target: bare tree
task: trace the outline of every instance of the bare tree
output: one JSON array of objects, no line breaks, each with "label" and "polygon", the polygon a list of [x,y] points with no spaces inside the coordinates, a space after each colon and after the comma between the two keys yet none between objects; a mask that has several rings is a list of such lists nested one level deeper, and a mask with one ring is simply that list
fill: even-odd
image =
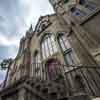
[{"label": "bare tree", "polygon": [[3,84],[2,88],[4,88],[5,87],[8,76],[9,68],[13,60],[14,59],[11,58],[7,59],[2,60],[1,64],[0,62],[0,70],[7,70]]}]

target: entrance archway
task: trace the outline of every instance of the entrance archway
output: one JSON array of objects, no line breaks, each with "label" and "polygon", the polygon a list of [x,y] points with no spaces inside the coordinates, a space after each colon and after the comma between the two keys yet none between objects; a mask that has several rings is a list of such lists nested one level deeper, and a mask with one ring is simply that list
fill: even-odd
[{"label": "entrance archway", "polygon": [[61,64],[59,60],[57,59],[52,58],[54,59],[49,59],[46,64],[47,72],[48,72],[48,76],[50,80],[55,80],[61,72],[60,68],[61,66]]}]

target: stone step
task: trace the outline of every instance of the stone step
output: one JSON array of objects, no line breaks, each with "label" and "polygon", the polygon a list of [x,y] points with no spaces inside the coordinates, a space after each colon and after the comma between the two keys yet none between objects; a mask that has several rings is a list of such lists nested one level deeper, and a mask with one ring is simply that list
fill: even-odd
[{"label": "stone step", "polygon": [[91,99],[93,100],[100,100],[100,97],[96,98]]},{"label": "stone step", "polygon": [[90,96],[86,95],[76,95],[78,96],[74,96],[68,97],[68,100],[91,100]]},{"label": "stone step", "polygon": [[68,97],[61,97],[63,98],[56,99],[59,100],[68,100]]},{"label": "stone step", "polygon": [[49,80],[39,81],[34,79],[32,82],[32,80],[28,80],[27,83],[30,84],[33,89],[35,89],[35,91],[36,91],[42,95],[46,98],[48,99],[46,100],[57,100],[63,98],[62,100],[64,100],[65,94],[64,90],[66,89],[64,88],[63,84],[59,83],[55,83],[54,81],[47,81]]},{"label": "stone step", "polygon": [[57,98],[57,92],[53,92],[49,93],[49,97],[48,95],[49,100],[57,100],[58,96]]}]

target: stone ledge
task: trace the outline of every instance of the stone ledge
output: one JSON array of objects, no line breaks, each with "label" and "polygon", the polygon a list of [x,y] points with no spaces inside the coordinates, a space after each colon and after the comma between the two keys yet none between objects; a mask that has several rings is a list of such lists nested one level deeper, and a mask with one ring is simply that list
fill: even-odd
[{"label": "stone ledge", "polygon": [[100,100],[100,97],[92,99],[93,100]]},{"label": "stone ledge", "polygon": [[91,98],[87,95],[78,95],[76,96],[68,97],[68,100],[91,100]]}]

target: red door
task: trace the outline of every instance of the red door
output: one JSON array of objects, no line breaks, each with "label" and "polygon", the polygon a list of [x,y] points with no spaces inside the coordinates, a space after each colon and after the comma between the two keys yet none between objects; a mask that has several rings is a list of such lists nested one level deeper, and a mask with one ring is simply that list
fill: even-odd
[{"label": "red door", "polygon": [[55,59],[52,59],[47,62],[48,74],[50,80],[53,80],[57,78],[58,74],[60,71],[59,66],[60,68],[60,62],[59,61]]}]

